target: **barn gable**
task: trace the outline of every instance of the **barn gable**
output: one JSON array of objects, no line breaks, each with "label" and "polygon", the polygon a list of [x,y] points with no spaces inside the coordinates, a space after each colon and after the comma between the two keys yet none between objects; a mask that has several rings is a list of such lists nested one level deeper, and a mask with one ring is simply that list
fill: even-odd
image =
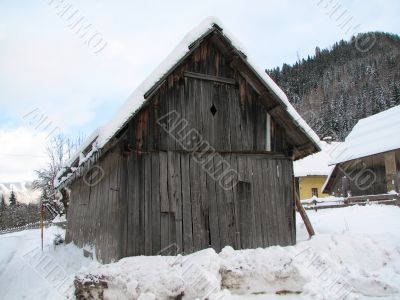
[{"label": "barn gable", "polygon": [[[264,71],[258,69],[254,66],[236,41],[220,26],[220,22],[214,19],[207,19],[190,33],[185,38],[160,66],[143,83],[130,97],[113,119],[107,124],[93,133],[72,158],[64,169],[60,171],[55,182],[57,186],[61,184],[65,185],[76,177],[74,173],[88,160],[96,160],[109,148],[113,146],[123,133],[127,130],[129,121],[135,118],[139,119],[138,115],[148,106],[153,98],[157,98],[157,93],[164,88],[188,78],[194,78],[207,82],[217,82],[239,86],[240,97],[244,99],[245,93],[253,93],[251,97],[263,111],[273,120],[272,129],[278,136],[280,130],[285,132],[286,141],[278,141],[287,144],[281,146],[286,147],[289,153],[294,159],[298,159],[320,150],[318,137],[293,108],[286,96]],[[257,136],[263,131],[262,126],[267,126],[266,119],[259,120],[256,115],[248,114],[247,122],[262,122],[252,129],[258,142],[250,141],[247,146],[255,150],[270,150],[266,145],[257,147],[254,143],[264,143],[268,140],[266,136]],[[235,117],[235,112],[226,113],[225,118]],[[233,130],[237,125],[226,123]],[[247,104],[242,101],[242,107]],[[238,141],[244,137],[237,137]],[[155,135],[148,138],[154,139]],[[218,110],[214,103],[214,109]]]}]

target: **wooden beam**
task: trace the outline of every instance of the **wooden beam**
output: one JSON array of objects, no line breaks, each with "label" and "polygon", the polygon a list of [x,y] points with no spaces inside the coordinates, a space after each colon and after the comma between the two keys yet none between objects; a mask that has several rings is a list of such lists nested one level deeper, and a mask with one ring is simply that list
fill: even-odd
[{"label": "wooden beam", "polygon": [[156,84],[144,94],[144,98],[147,99],[151,98],[151,95],[152,97],[157,90],[158,92],[159,87],[161,87],[165,82],[166,81],[165,78],[164,79],[160,81],[160,82]]},{"label": "wooden beam", "polygon": [[267,111],[268,113],[272,115],[273,114],[278,110],[283,108],[278,104],[278,105],[273,106],[272,108]]},{"label": "wooden beam", "polygon": [[224,77],[210,75],[206,74],[192,72],[186,71],[184,73],[185,78],[186,77],[188,77],[203,80],[211,81],[235,85],[236,83],[235,79]]},{"label": "wooden beam", "polygon": [[314,234],[315,236],[315,232],[311,223],[303,207],[299,198],[299,196],[295,189],[294,190],[296,207],[299,213],[302,218],[308,232],[310,239]]},{"label": "wooden beam", "polygon": [[250,85],[258,95],[262,95],[264,91],[265,87],[259,82],[258,81],[253,79],[252,76],[255,74],[250,73],[243,62],[243,58],[242,60],[239,55],[234,55],[230,64],[231,67],[239,71],[241,75]]},{"label": "wooden beam", "polygon": [[397,175],[397,167],[396,163],[395,152],[393,151],[384,154],[385,170],[386,178],[387,192],[393,191],[397,191],[398,187],[395,184],[395,179]]},{"label": "wooden beam", "polygon": [[210,39],[214,46],[221,51],[221,53],[227,56],[229,56],[229,52],[231,52],[231,47],[230,47],[221,39],[220,34],[221,33],[214,32]]},{"label": "wooden beam", "polygon": [[306,150],[311,147],[313,147],[311,143],[306,143],[306,144],[298,146],[299,147],[296,147],[299,152],[302,152]]}]

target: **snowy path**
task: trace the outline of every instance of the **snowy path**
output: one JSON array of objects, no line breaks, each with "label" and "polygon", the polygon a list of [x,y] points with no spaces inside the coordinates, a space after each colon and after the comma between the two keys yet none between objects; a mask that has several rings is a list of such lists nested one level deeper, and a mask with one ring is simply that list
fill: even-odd
[{"label": "snowy path", "polygon": [[[82,251],[72,245],[54,247],[52,243],[55,234],[63,231],[53,226],[45,231],[45,252],[40,252],[40,230],[29,230],[0,236],[0,283],[1,299],[64,299],[73,292],[70,288],[74,274],[79,271],[83,274],[101,274],[112,275],[114,279],[114,290],[110,289],[109,295],[113,300],[117,294],[122,299],[137,297],[141,299],[154,299],[154,295],[162,299],[167,295],[185,291],[185,299],[191,299],[190,287],[182,281],[182,272],[186,262],[195,263],[198,273],[205,274],[211,284],[218,284],[210,299],[247,299],[251,300],[270,299],[290,300],[295,299],[335,299],[335,294],[352,292],[347,299],[400,299],[400,208],[392,206],[373,205],[364,207],[350,207],[307,212],[318,234],[309,241],[304,226],[298,217],[297,231],[298,243],[295,247],[272,247],[265,249],[235,251],[228,246],[219,254],[209,249],[190,256],[188,260],[182,258],[148,257],[136,257],[124,259],[114,264],[102,266],[82,256]],[[301,294],[276,295],[275,291],[299,291]]]}]

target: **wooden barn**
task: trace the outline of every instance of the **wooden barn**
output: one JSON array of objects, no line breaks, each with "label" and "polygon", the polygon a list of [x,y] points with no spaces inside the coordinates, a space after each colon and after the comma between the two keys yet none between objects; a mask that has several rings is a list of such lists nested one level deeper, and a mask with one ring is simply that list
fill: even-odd
[{"label": "wooden barn", "polygon": [[337,155],[333,157],[331,163],[334,167],[327,179],[323,188],[324,192],[337,196],[350,197],[372,195],[382,195],[391,192],[399,192],[400,182],[400,105],[363,119],[359,120],[342,145],[335,151]]},{"label": "wooden barn", "polygon": [[219,22],[208,18],[185,37],[179,45],[130,97],[112,120],[93,134],[63,170],[59,172],[56,182],[59,188],[69,190],[69,204],[66,240],[82,247],[94,247],[97,258],[106,263],[127,256],[165,254],[171,247],[180,253],[188,253],[209,247],[218,251],[228,244],[236,249],[262,247],[274,245],[291,245],[295,243],[295,219],[293,161],[320,150],[317,136],[295,111],[284,94],[264,72],[256,69],[234,39],[224,31]]}]

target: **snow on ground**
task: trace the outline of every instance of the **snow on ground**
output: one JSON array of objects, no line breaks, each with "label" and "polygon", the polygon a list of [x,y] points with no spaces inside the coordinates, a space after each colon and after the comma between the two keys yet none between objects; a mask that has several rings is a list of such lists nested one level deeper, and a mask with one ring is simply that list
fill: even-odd
[{"label": "snow on ground", "polygon": [[42,278],[46,264],[40,263],[43,259],[39,247],[37,253],[28,251],[40,246],[40,234],[39,230],[32,230],[0,236],[0,288],[3,299],[50,299],[65,298],[64,290],[68,290],[67,295],[71,295],[72,276],[76,273],[82,278],[101,276],[107,280],[109,287],[104,294],[104,299],[165,299],[180,295],[187,299],[208,295],[210,299],[345,299],[386,299],[400,299],[400,208],[395,206],[369,205],[311,211],[307,211],[317,235],[310,240],[298,215],[297,218],[297,245],[292,247],[274,247],[235,251],[230,247],[225,247],[220,253],[207,249],[187,256],[165,257],[132,257],[123,259],[113,264],[101,265],[82,256],[82,251],[72,245],[62,245],[55,248],[52,244],[53,236],[62,230],[55,227],[46,230],[44,257],[65,272],[68,279],[57,287],[57,276]]},{"label": "snow on ground", "polygon": [[64,299],[74,293],[71,287],[75,273],[90,264],[96,264],[89,259],[84,257],[81,250],[71,244],[67,245],[53,246],[53,240],[57,234],[64,234],[64,230],[54,226],[44,230],[44,249],[42,253],[41,249],[40,234],[40,229],[27,230],[8,234],[0,235],[0,299]]}]

